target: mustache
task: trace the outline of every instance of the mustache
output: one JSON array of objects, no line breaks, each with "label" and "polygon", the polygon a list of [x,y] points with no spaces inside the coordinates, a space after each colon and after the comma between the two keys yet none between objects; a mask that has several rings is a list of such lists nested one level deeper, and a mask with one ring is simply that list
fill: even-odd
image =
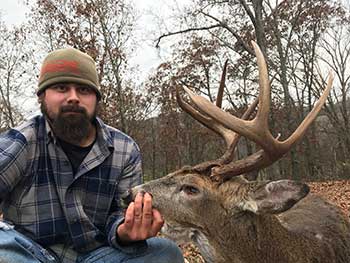
[{"label": "mustache", "polygon": [[65,105],[60,108],[60,112],[63,113],[70,112],[74,112],[79,113],[86,114],[86,112],[85,108],[81,107],[78,105]]}]

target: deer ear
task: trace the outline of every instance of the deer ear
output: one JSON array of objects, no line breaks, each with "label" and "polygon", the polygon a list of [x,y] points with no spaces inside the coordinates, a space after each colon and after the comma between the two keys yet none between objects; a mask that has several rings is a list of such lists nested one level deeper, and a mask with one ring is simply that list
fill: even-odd
[{"label": "deer ear", "polygon": [[296,203],[303,198],[309,193],[309,188],[306,184],[299,182],[288,180],[282,180],[278,181],[273,181],[265,183],[259,184],[256,188],[255,186],[249,194],[248,201],[243,203],[243,209],[248,210],[257,214],[274,214],[283,212],[289,209]]}]

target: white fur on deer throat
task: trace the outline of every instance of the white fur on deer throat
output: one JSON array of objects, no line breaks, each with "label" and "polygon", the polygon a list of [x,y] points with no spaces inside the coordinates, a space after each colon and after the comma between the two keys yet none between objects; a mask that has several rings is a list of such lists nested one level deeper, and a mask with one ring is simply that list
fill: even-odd
[{"label": "white fur on deer throat", "polygon": [[239,206],[244,210],[250,211],[254,213],[257,213],[258,209],[258,206],[256,201],[252,200],[245,200],[247,201],[243,201],[239,203]]},{"label": "white fur on deer throat", "polygon": [[206,263],[215,263],[214,259],[219,257],[215,253],[214,248],[210,244],[208,239],[201,231],[194,228],[185,228],[181,226],[176,225],[176,223],[169,223],[165,222],[165,223],[161,230],[162,234],[169,238],[173,240],[179,245],[183,244],[192,243],[198,248],[202,256]]}]

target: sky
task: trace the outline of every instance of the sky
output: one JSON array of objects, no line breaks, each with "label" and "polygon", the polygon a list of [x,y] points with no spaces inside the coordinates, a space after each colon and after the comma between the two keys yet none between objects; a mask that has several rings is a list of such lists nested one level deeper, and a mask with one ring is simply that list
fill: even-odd
[{"label": "sky", "polygon": [[3,18],[6,23],[10,25],[13,24],[17,25],[24,21],[25,21],[25,14],[28,10],[24,4],[23,3],[22,5],[20,0],[1,0],[1,3],[0,8]]}]

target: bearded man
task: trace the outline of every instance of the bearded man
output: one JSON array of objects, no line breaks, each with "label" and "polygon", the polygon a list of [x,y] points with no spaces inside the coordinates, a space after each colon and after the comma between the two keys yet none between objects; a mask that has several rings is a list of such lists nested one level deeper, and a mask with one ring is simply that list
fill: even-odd
[{"label": "bearded man", "polygon": [[155,237],[164,223],[161,214],[152,207],[152,195],[139,193],[125,211],[120,200],[122,194],[142,181],[141,156],[137,144],[128,136],[120,131],[105,124],[95,114],[101,97],[99,81],[94,60],[87,54],[73,48],[66,48],[50,52],[45,59],[41,69],[37,93],[42,113],[19,126],[0,135],[0,196],[3,218],[0,222],[0,262],[153,262],[183,262],[183,258],[177,246],[169,240]]}]

